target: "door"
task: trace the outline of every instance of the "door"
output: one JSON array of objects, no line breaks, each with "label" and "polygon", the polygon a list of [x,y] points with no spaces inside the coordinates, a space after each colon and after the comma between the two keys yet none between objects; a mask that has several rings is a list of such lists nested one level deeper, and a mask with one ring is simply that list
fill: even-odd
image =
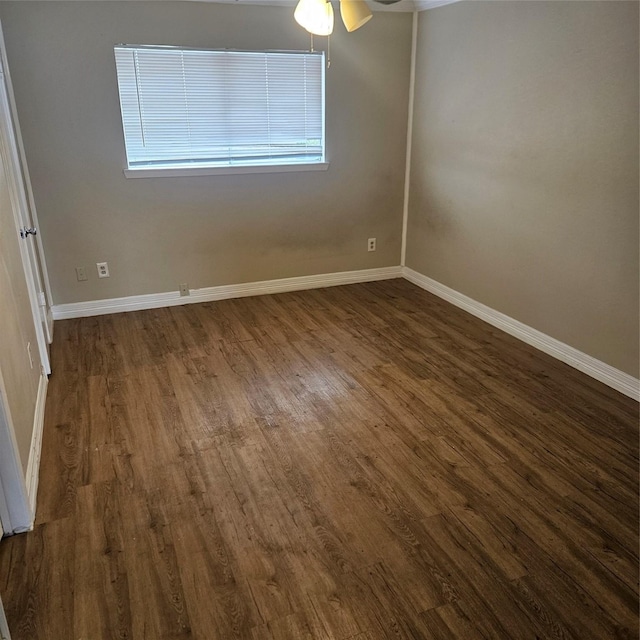
[{"label": "door", "polygon": [[[20,454],[20,450],[11,418],[3,376],[0,369],[0,524],[4,535],[23,532],[30,529],[33,521],[34,514],[30,504],[23,465]],[[28,426],[18,423],[19,432],[22,437],[24,448],[28,439]],[[24,412],[20,412],[18,416],[24,416]],[[30,419],[27,411],[26,420]],[[3,313],[0,309],[0,320]],[[24,421],[25,417],[18,417]]]},{"label": "door", "polygon": [[53,322],[51,310],[51,298],[41,239],[38,231],[36,211],[16,113],[4,42],[0,24],[0,128],[5,148],[6,160],[5,167],[18,224],[23,242],[22,252],[25,263],[25,272],[37,335],[37,346],[45,373],[51,373],[50,365],[49,350],[53,332]]},{"label": "door", "polygon": [[0,597],[0,640],[10,640],[10,635],[6,618],[2,604],[2,601]]},{"label": "door", "polygon": [[[24,239],[18,234],[21,221],[18,212],[19,200],[16,196],[15,173],[11,171],[12,158],[5,134],[5,129],[0,121],[0,485],[9,514],[9,522],[3,516],[3,527],[6,533],[25,531],[32,525],[33,517],[28,499],[27,481],[31,482],[34,501],[37,483],[30,479],[32,473],[37,481],[37,460],[39,456],[40,410],[43,406],[47,378],[40,358],[39,325],[37,311],[27,275],[29,266]],[[2,83],[0,83],[0,115],[3,107]]]}]

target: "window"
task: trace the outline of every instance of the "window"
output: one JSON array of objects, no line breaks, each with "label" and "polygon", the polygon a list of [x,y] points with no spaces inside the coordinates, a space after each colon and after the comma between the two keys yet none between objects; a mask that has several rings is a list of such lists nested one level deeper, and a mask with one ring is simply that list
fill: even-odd
[{"label": "window", "polygon": [[264,52],[197,50],[170,47],[121,45],[114,47],[128,168],[126,175],[182,174],[226,172],[237,168],[276,167],[291,169],[326,168],[324,148],[324,54],[312,52]]}]

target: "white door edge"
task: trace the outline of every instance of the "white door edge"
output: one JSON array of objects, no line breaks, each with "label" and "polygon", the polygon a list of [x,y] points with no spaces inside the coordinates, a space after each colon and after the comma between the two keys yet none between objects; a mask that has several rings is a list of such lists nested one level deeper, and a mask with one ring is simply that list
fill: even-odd
[{"label": "white door edge", "polygon": [[11,640],[10,632],[8,626],[8,625],[4,611],[1,598],[0,599],[0,640]]},{"label": "white door edge", "polygon": [[17,443],[2,373],[0,369],[0,488],[4,507],[2,515],[2,528],[6,534],[18,533],[32,529],[34,519],[29,500],[25,477],[19,456]]}]

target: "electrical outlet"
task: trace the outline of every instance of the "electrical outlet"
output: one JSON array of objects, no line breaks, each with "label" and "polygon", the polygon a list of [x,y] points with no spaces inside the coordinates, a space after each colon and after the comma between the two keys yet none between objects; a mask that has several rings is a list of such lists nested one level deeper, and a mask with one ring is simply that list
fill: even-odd
[{"label": "electrical outlet", "polygon": [[368,241],[368,250],[369,252],[376,251],[376,238],[369,238]]},{"label": "electrical outlet", "polygon": [[85,267],[76,267],[75,272],[76,270],[77,281],[87,281],[88,279]]},{"label": "electrical outlet", "polygon": [[188,296],[190,295],[190,291],[187,283],[183,283],[179,285],[179,289],[180,295],[181,297]]},{"label": "electrical outlet", "polygon": [[107,262],[102,262],[100,263],[96,263],[96,265],[98,273],[98,277],[101,278],[106,278],[110,277],[109,269],[108,264]]},{"label": "electrical outlet", "polygon": [[32,370],[33,368],[33,357],[31,351],[31,344],[29,341],[26,346],[28,356],[31,368]]}]

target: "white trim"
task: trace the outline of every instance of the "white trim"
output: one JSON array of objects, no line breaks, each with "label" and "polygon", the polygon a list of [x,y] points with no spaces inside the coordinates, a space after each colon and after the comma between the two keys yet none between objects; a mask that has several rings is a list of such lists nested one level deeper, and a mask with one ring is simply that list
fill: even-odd
[{"label": "white trim", "polygon": [[52,310],[51,306],[47,306],[46,313],[47,324],[48,328],[49,340],[49,344],[52,344],[53,340],[54,330],[54,322]]},{"label": "white trim", "polygon": [[0,368],[0,490],[4,496],[2,513],[4,533],[8,535],[24,532],[33,529],[33,518],[29,508],[29,504],[24,475],[18,451],[18,447],[10,411],[7,400],[6,390],[2,373]]},{"label": "white trim", "polygon": [[403,267],[403,277],[411,282],[530,345],[565,363],[633,399],[640,400],[640,380],[535,329],[458,292],[408,267]]},{"label": "white trim", "polygon": [[417,48],[418,26],[418,11],[413,11],[412,32],[411,59],[408,107],[408,117],[405,168],[405,174],[403,204],[402,240],[401,249],[401,266],[406,266],[406,253],[409,207],[409,202],[411,167],[413,126],[415,83],[416,61]]},{"label": "white trim", "polygon": [[48,382],[48,377],[43,373],[40,379],[38,389],[34,415],[34,421],[32,433],[32,439],[26,473],[26,487],[33,520],[35,521],[40,462],[43,436],[46,398]]},{"label": "white trim", "polygon": [[[7,499],[5,495],[5,491],[2,485],[2,478],[0,475],[0,538],[4,537],[5,529],[10,529],[11,519]],[[0,428],[4,429],[5,427],[4,423],[0,423]],[[2,411],[2,407],[0,407],[0,411]]]},{"label": "white trim", "polygon": [[330,167],[328,161],[318,163],[308,163],[273,165],[264,165],[217,167],[197,167],[134,168],[124,169],[123,172],[126,178],[181,177],[193,177],[215,175],[250,174],[325,171]]},{"label": "white trim", "polygon": [[11,637],[6,617],[1,598],[0,600],[0,640],[11,640]]},{"label": "white trim", "polygon": [[353,271],[295,277],[230,285],[223,285],[191,290],[190,295],[182,297],[176,291],[56,305],[52,306],[54,320],[83,317],[195,303],[225,299],[285,292],[398,278],[402,277],[401,266],[394,266]]}]

